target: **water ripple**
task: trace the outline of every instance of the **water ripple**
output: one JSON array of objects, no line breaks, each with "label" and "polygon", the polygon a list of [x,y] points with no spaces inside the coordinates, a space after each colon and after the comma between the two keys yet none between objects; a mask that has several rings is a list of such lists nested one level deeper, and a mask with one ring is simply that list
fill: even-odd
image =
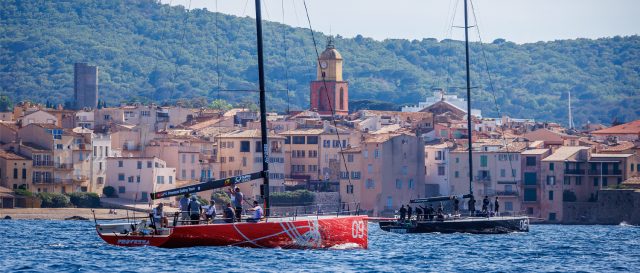
[{"label": "water ripple", "polygon": [[0,232],[2,239],[0,246],[0,272],[161,272],[170,271],[193,272],[213,271],[236,272],[279,272],[285,270],[297,272],[317,272],[321,271],[346,272],[519,272],[528,271],[549,272],[632,272],[640,269],[640,228],[625,225],[615,226],[570,226],[534,225],[530,233],[517,233],[505,235],[433,234],[413,234],[403,235],[383,232],[374,223],[369,226],[369,249],[317,250],[254,249],[234,247],[201,247],[178,249],[165,249],[149,247],[126,248],[107,245],[96,235],[92,221],[37,221],[9,220],[0,222]]}]

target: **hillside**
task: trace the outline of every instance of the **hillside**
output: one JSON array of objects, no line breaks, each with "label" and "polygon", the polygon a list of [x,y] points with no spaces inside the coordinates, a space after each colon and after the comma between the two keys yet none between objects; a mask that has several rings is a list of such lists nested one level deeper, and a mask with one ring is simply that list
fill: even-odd
[{"label": "hillside", "polygon": [[[126,101],[169,103],[201,97],[211,100],[221,98],[234,102],[255,100],[257,94],[240,91],[216,91],[220,89],[257,89],[257,70],[255,44],[255,22],[251,19],[213,13],[205,10],[194,10],[188,13],[181,7],[170,7],[151,0],[119,1],[64,0],[56,1],[26,1],[4,0],[0,4],[0,94],[8,95],[13,101],[28,100],[59,103],[71,100],[73,96],[73,62],[87,62],[100,66],[100,95],[111,105]],[[503,112],[512,116],[563,122],[567,120],[566,93],[572,91],[575,122],[581,124],[587,121],[609,123],[615,118],[626,121],[640,118],[640,36],[630,36],[591,40],[586,39],[553,41],[519,45],[500,39],[484,45],[494,82],[498,104]],[[377,41],[359,36],[352,39],[336,38],[336,46],[345,59],[345,77],[350,83],[351,108],[372,105],[385,108],[420,102],[436,87],[451,87],[448,92],[461,94],[465,91],[456,87],[464,85],[464,53],[461,41],[438,41],[434,39]],[[308,106],[308,84],[315,76],[313,44],[308,30],[267,22],[264,27],[267,83],[270,110],[285,110],[289,99],[292,110]],[[473,95],[474,108],[481,108],[485,116],[496,116],[479,44],[472,44],[472,86],[478,86]],[[325,36],[318,32],[319,50],[323,49]],[[288,99],[284,91],[288,87],[291,91]]]}]

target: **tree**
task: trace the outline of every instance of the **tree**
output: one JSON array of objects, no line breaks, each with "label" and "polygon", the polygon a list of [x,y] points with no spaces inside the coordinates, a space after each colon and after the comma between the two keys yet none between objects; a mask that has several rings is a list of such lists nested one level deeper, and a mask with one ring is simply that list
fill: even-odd
[{"label": "tree", "polygon": [[214,110],[227,111],[231,109],[232,109],[232,105],[228,103],[228,102],[222,99],[216,99],[211,102],[208,107]]},{"label": "tree", "polygon": [[9,112],[13,110],[13,104],[9,96],[5,95],[0,95],[0,112]]}]

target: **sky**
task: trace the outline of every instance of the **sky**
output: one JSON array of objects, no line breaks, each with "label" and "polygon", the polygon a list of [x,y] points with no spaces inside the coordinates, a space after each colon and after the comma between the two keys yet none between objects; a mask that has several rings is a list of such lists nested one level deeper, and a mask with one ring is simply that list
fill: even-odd
[{"label": "sky", "polygon": [[[564,39],[587,38],[597,38],[640,34],[640,16],[636,15],[640,8],[640,0],[474,0],[473,4],[482,40],[489,42],[500,37],[517,43],[526,43]],[[429,38],[462,40],[464,33],[462,29],[453,27],[463,25],[463,0],[306,0],[312,25],[314,30],[350,38],[359,34],[379,40],[390,38],[417,39]],[[263,0],[263,19],[300,27],[308,27],[303,0]],[[210,11],[217,11],[238,16],[255,16],[254,0],[162,0],[162,2],[194,8],[206,8]],[[476,25],[470,12],[470,25]],[[477,34],[470,36],[472,40],[478,40]]]}]

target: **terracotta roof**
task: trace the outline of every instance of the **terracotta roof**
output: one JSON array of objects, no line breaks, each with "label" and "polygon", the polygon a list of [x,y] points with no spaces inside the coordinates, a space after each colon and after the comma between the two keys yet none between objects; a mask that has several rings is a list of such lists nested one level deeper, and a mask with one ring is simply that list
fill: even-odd
[{"label": "terracotta roof", "polygon": [[44,147],[38,145],[34,143],[28,142],[23,142],[22,145],[23,146],[31,149],[35,151],[49,151],[51,150]]},{"label": "terracotta roof", "polygon": [[636,120],[631,122],[612,127],[600,130],[594,131],[593,130],[592,134],[640,134],[640,120]]},{"label": "terracotta roof", "polygon": [[[256,129],[253,129],[249,130],[238,130],[220,135],[219,138],[260,138],[261,134],[260,130]],[[270,132],[269,137],[270,138],[285,138],[281,136],[271,133]]]},{"label": "terracotta roof", "polygon": [[633,149],[635,146],[635,144],[631,142],[623,141],[625,142],[618,142],[617,145],[603,146],[602,149],[598,150],[601,152],[613,152],[624,151],[629,149]]},{"label": "terracotta roof", "polygon": [[19,128],[15,123],[11,122],[4,122],[0,121],[0,125],[1,125],[8,128],[9,129],[16,132],[20,129]]},{"label": "terracotta roof", "polygon": [[590,155],[592,156],[590,157],[595,158],[624,158],[633,156],[633,154],[598,154],[594,153]]},{"label": "terracotta roof", "polygon": [[319,129],[299,129],[291,130],[279,133],[282,135],[319,135],[324,133],[326,131],[325,130],[321,128]]},{"label": "terracotta roof", "polygon": [[1,150],[0,151],[0,158],[3,158],[9,160],[30,160],[19,155],[12,152]]},{"label": "terracotta roof", "polygon": [[31,123],[27,126],[32,125],[47,129],[60,129],[63,127],[60,127],[54,124],[48,123]]}]

